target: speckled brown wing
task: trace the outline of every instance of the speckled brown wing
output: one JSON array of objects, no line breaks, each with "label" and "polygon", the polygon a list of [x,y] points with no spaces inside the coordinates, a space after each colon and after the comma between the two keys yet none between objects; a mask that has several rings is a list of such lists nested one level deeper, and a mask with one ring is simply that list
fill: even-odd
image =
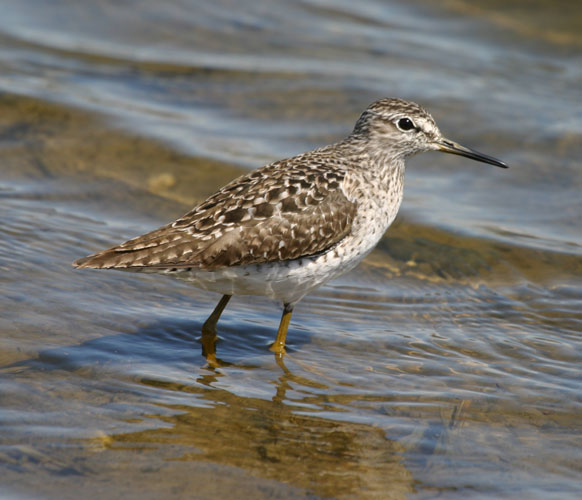
[{"label": "speckled brown wing", "polygon": [[295,158],[274,163],[234,180],[204,202],[173,223],[109,249],[74,262],[77,267],[130,269],[149,268],[167,269],[192,267],[209,270],[232,266],[246,265],[289,260],[317,254],[331,248],[349,234],[356,210],[355,204],[347,199],[341,188],[344,172],[340,165],[326,162],[326,158],[307,158],[303,155]]}]

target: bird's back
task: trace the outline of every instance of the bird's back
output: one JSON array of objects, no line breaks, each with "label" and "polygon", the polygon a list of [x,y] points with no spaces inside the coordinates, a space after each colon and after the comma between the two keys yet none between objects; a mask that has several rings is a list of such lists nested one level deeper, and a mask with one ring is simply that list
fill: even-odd
[{"label": "bird's back", "polygon": [[73,264],[80,268],[108,268],[132,270],[183,268],[191,267],[208,270],[244,265],[291,260],[323,252],[349,234],[356,210],[355,204],[347,199],[342,187],[346,174],[346,159],[330,146],[267,165],[234,180],[182,217],[172,223],[104,251],[78,260]]}]

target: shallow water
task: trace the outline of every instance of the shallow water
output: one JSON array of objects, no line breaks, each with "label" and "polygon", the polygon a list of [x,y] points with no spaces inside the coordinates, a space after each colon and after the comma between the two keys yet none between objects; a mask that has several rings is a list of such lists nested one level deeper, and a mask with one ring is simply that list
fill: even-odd
[{"label": "shallow water", "polygon": [[[582,119],[579,111],[582,37],[580,8],[572,3],[514,2],[511,6],[448,1],[441,4],[369,1],[248,2],[243,11],[240,2],[52,2],[49,9],[35,2],[7,0],[0,18],[0,234],[0,487],[3,498],[96,498],[393,498],[579,498],[581,490],[582,230]],[[161,277],[72,270],[70,263],[76,258],[147,231],[178,216],[241,171],[342,138],[368,102],[385,95],[405,97],[426,105],[448,137],[508,161],[508,172],[445,155],[424,155],[408,161],[406,195],[400,216],[375,251],[358,269],[324,287],[297,306],[289,333],[289,354],[279,364],[268,350],[279,320],[280,306],[263,299],[233,298],[219,324],[221,369],[208,368],[201,354],[200,329],[219,297]]]}]

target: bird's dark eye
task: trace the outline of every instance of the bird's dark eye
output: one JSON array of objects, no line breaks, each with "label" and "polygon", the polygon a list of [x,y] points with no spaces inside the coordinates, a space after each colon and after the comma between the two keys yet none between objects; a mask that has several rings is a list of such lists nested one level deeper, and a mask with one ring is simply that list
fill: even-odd
[{"label": "bird's dark eye", "polygon": [[408,131],[412,130],[416,128],[413,122],[408,118],[402,118],[398,120],[397,125],[398,128],[403,131]]}]

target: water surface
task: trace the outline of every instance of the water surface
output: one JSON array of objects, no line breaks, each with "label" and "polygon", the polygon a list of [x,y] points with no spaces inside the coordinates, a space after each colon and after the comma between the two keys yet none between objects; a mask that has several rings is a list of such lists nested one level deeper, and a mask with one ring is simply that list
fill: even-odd
[{"label": "water surface", "polygon": [[[6,1],[0,21],[0,202],[2,216],[0,258],[0,486],[4,497],[21,498],[130,498],[436,498],[579,498],[581,485],[582,230],[582,119],[579,113],[582,33],[580,8],[571,3],[519,2],[493,4],[365,1],[241,2],[52,2],[50,8],[33,1]],[[508,172],[447,155],[429,154],[409,160],[402,213],[378,247],[358,269],[322,288],[297,306],[289,333],[289,353],[281,364],[267,351],[279,321],[280,306],[263,299],[233,298],[219,324],[218,355],[225,365],[214,370],[205,363],[198,340],[201,326],[219,298],[163,277],[72,270],[72,260],[169,222],[242,171],[343,138],[367,103],[387,95],[417,100],[432,112],[446,136],[509,162]]]}]

